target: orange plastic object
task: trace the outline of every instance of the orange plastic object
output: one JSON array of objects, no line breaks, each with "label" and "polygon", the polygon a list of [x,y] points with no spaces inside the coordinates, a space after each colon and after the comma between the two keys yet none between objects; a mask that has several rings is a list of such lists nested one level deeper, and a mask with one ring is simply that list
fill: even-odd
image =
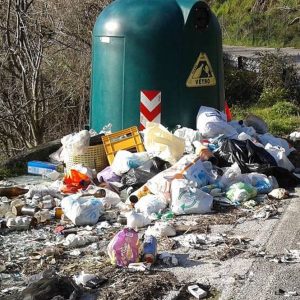
[{"label": "orange plastic object", "polygon": [[145,151],[145,149],[140,135],[137,126],[131,127],[102,137],[102,140],[109,164],[111,165],[114,159],[116,152],[120,150],[125,150],[137,152],[141,152]]},{"label": "orange plastic object", "polygon": [[90,179],[87,175],[83,174],[76,170],[72,169],[71,169],[69,170],[68,170],[64,177],[63,182],[64,183],[61,189],[61,192],[66,193],[76,193],[79,191],[78,190],[86,188],[86,186],[90,183]]}]

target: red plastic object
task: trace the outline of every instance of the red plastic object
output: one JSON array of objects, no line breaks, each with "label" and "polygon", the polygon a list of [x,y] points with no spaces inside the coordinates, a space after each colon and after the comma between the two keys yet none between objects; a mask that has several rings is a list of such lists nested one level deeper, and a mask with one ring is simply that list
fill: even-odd
[{"label": "red plastic object", "polygon": [[230,122],[232,119],[232,114],[229,107],[227,103],[227,101],[225,101],[225,113],[227,118],[227,122]]}]

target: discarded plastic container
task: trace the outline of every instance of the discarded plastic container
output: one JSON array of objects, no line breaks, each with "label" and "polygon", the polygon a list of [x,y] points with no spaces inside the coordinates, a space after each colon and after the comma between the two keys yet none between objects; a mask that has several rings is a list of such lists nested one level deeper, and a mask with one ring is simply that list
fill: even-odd
[{"label": "discarded plastic container", "polygon": [[145,236],[143,248],[143,260],[147,262],[148,263],[152,264],[155,262],[157,253],[157,240],[154,236],[150,235],[151,236]]},{"label": "discarded plastic container", "polygon": [[28,192],[28,189],[18,188],[20,187],[7,187],[3,188],[0,188],[0,196],[5,196],[9,198],[16,197],[20,195],[22,195]]},{"label": "discarded plastic container", "polygon": [[7,212],[11,210],[10,203],[10,202],[7,197],[3,197],[1,198],[0,207],[0,217],[3,217]]},{"label": "discarded plastic container", "polygon": [[123,230],[119,231],[111,241],[108,246],[107,251],[113,265],[124,267],[128,266],[129,263],[133,263],[138,261],[139,251],[139,244],[138,233],[134,229],[128,228],[124,228]]},{"label": "discarded plastic container", "polygon": [[102,136],[102,139],[106,154],[110,165],[111,165],[114,159],[116,153],[120,150],[124,150],[135,149],[137,153],[138,152],[144,152],[145,150],[141,137],[138,130],[136,126],[134,126],[129,128],[110,134],[111,135]]}]

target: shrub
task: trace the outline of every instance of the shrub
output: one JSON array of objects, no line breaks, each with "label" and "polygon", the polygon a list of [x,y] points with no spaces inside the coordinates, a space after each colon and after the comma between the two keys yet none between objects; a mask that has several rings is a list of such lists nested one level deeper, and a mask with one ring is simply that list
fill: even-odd
[{"label": "shrub", "polygon": [[277,103],[271,108],[271,112],[278,115],[279,116],[300,116],[300,108],[293,103],[285,101],[281,101]]},{"label": "shrub", "polygon": [[281,102],[287,99],[287,91],[283,88],[271,88],[268,87],[264,88],[259,98],[258,104],[263,107],[266,107],[271,106],[277,103],[277,102]]}]

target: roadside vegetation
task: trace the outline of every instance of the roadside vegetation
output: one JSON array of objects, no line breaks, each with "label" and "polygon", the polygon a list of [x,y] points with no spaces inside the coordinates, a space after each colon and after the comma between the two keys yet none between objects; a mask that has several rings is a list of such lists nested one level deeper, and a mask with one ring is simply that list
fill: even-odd
[{"label": "roadside vegetation", "polygon": [[279,50],[275,53],[260,54],[256,61],[245,61],[244,68],[240,69],[233,67],[227,56],[225,59],[225,92],[227,101],[232,107],[233,114],[235,119],[243,119],[247,114],[251,113],[260,116],[268,123],[270,132],[276,135],[284,136],[295,130],[300,129],[300,78],[295,67],[286,55]]},{"label": "roadside vegetation", "polygon": [[218,17],[222,29],[225,44],[233,45],[256,46],[283,47],[300,47],[300,4],[299,0],[209,0],[212,9]]}]

